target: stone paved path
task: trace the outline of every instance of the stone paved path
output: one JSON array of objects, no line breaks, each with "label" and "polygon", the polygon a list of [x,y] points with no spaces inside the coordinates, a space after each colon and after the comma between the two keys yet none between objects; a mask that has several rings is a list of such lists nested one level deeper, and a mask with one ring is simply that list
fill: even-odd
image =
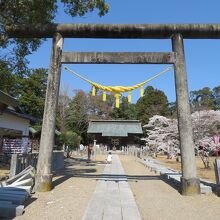
[{"label": "stone paved path", "polygon": [[97,186],[95,191],[91,199],[84,215],[83,220],[108,220],[112,219],[116,220],[120,220],[124,219],[129,220],[141,220],[140,214],[138,209],[134,198],[126,177],[118,155],[113,155],[113,159],[112,164],[107,164],[105,168],[101,179],[98,180]]}]

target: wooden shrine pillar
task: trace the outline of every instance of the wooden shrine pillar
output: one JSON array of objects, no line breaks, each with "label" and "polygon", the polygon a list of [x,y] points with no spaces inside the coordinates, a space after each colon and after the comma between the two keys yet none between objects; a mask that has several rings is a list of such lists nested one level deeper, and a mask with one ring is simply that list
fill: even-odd
[{"label": "wooden shrine pillar", "polygon": [[60,82],[61,68],[61,64],[63,41],[63,37],[59,33],[55,33],[53,39],[53,43],[51,52],[50,69],[48,77],[47,88],[45,102],[43,121],[41,133],[40,147],[37,167],[37,171],[35,181],[35,191],[50,191],[52,188],[52,156],[54,144],[55,125],[56,111],[58,99]]},{"label": "wooden shrine pillar", "polygon": [[196,175],[196,168],[194,147],[193,138],[191,117],[191,113],[190,109],[188,89],[186,69],[185,60],[184,49],[183,38],[181,34],[174,34],[172,38],[172,42],[173,52],[176,52],[176,61],[174,64],[175,76],[176,96],[177,102],[178,122],[178,126],[180,139],[181,161],[182,168],[181,189],[181,193],[184,195],[192,195],[200,193],[200,181]]}]

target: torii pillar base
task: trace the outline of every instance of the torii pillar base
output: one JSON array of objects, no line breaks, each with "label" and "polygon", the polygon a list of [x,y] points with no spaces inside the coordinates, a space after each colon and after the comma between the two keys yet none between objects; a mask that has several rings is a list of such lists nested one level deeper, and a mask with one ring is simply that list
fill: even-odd
[{"label": "torii pillar base", "polygon": [[46,174],[48,175],[45,174],[41,175],[43,174],[36,174],[35,177],[35,190],[39,192],[44,192],[51,191],[53,187],[52,184],[52,176],[54,175],[50,174]]},{"label": "torii pillar base", "polygon": [[220,185],[217,185],[215,191],[217,196],[220,197]]},{"label": "torii pillar base", "polygon": [[181,177],[181,194],[187,196],[196,195],[200,194],[200,179],[196,178],[192,178],[188,179]]}]

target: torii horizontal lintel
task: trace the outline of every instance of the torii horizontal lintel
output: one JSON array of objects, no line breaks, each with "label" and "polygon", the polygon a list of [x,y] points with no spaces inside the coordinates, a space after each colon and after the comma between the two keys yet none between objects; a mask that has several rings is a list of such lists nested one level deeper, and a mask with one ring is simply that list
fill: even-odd
[{"label": "torii horizontal lintel", "polygon": [[171,64],[175,63],[175,59],[176,55],[174,52],[63,52],[62,57],[62,61],[60,62],[67,64]]},{"label": "torii horizontal lintel", "polygon": [[175,34],[179,33],[186,39],[220,39],[220,24],[79,24],[72,24],[62,23],[58,24],[54,23],[43,25],[14,25],[5,27],[7,37],[12,38],[52,38],[56,32],[61,34],[63,38],[93,38],[132,39],[170,39]]}]

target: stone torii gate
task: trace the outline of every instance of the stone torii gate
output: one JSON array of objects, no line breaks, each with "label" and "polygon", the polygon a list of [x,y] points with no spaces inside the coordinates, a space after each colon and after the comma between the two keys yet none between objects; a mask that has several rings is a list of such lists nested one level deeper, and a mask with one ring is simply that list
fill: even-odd
[{"label": "stone torii gate", "polygon": [[[53,42],[51,54],[50,69],[48,80],[45,104],[39,155],[36,178],[36,190],[41,191],[48,191],[52,189],[52,178],[51,165],[54,142],[55,120],[60,81],[61,69],[62,63],[75,63],[112,64],[174,64],[176,93],[178,116],[178,126],[179,130],[182,167],[181,192],[184,195],[200,194],[200,182],[196,175],[196,170],[194,149],[190,108],[188,97],[188,90],[183,39],[220,39],[220,24],[167,24],[125,25],[85,24],[47,24],[49,25],[29,26],[25,25],[9,27],[6,27],[6,32],[9,38],[53,38]],[[82,38],[143,39],[171,39],[173,51],[168,53],[152,53],[124,52],[120,53],[94,52],[85,53],[79,52],[66,52],[62,53],[63,43],[64,38]]]}]

